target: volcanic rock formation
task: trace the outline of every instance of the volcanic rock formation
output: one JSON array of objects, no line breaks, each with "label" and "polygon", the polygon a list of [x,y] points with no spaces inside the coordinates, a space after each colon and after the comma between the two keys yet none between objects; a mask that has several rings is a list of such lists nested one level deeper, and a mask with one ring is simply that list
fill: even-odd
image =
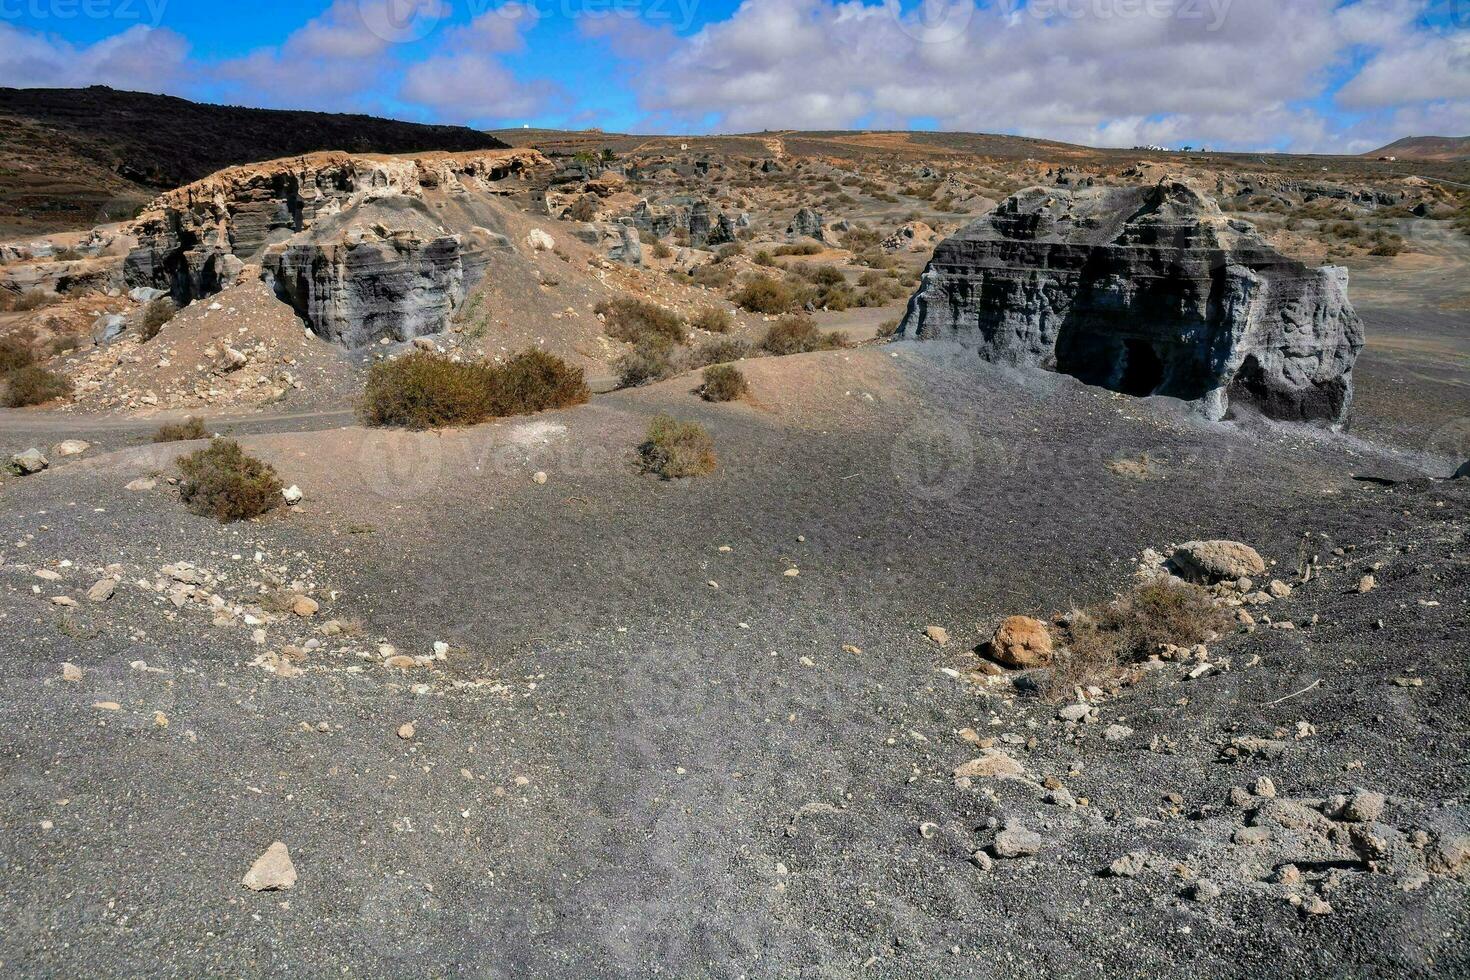
[{"label": "volcanic rock formation", "polygon": [[1351,403],[1352,369],[1363,344],[1363,325],[1347,298],[1347,270],[1337,267],[1310,268],[1275,251],[1246,223],[1226,217],[1214,202],[1176,179],[1144,187],[1033,188],[1022,191],[938,246],[898,330],[899,337],[955,340],[977,349],[984,360],[1048,368],[1135,396],[1164,395],[1198,403],[1209,418],[1223,418],[1231,404],[1247,404],[1275,419],[1343,421]]},{"label": "volcanic rock formation", "polygon": [[181,305],[235,283],[255,264],[280,298],[291,304],[318,335],[354,348],[384,337],[402,341],[438,331],[482,276],[493,251],[512,247],[497,230],[500,197],[535,198],[544,192],[545,159],[533,150],[514,150],[401,157],[323,153],[228,169],[159,197],[131,229],[139,243],[124,263],[127,285],[164,289]]}]

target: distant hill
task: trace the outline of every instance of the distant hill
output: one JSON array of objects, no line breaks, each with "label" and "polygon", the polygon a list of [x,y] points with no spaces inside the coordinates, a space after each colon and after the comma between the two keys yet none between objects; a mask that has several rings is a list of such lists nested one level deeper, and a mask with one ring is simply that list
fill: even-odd
[{"label": "distant hill", "polygon": [[1407,160],[1427,160],[1453,162],[1470,161],[1470,136],[1464,137],[1407,137],[1365,155],[1370,157],[1391,156]]},{"label": "distant hill", "polygon": [[119,91],[100,86],[83,89],[0,89],[0,236],[95,224],[101,211],[127,210],[158,192],[199,179],[226,166],[321,150],[398,153],[434,150],[457,151],[501,148],[507,144],[484,133],[464,127],[415,124],[363,115],[257,109],[201,104],[169,96]]}]

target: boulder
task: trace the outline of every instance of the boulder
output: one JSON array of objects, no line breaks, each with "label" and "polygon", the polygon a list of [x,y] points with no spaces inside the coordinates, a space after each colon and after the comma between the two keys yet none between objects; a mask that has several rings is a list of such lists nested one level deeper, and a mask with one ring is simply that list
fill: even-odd
[{"label": "boulder", "polygon": [[1149,187],[1036,187],[1021,191],[938,246],[898,329],[899,338],[952,340],[973,348],[987,361],[1054,369],[1086,382],[1135,396],[1164,395],[1192,402],[1209,418],[1222,419],[1233,404],[1279,419],[1344,421],[1351,403],[1353,366],[1363,345],[1363,324],[1347,298],[1347,270],[1337,267],[1310,268],[1275,251],[1248,223],[1226,216],[1215,202],[1180,180],[1167,178]]},{"label": "boulder", "polygon": [[287,847],[284,843],[278,841],[271,844],[267,850],[259,856],[243,878],[241,884],[255,892],[265,891],[286,890],[293,888],[297,880],[297,873]]},{"label": "boulder", "polygon": [[49,462],[39,449],[33,447],[25,451],[12,456],[10,462],[10,469],[18,475],[28,475],[40,472],[49,467]]},{"label": "boulder", "polygon": [[1187,542],[1176,549],[1170,559],[1170,565],[1181,578],[1195,582],[1210,583],[1258,576],[1266,572],[1266,565],[1259,553],[1249,546],[1239,542],[1224,540]]},{"label": "boulder", "polygon": [[631,265],[641,265],[643,261],[642,246],[638,231],[629,219],[624,219],[612,227],[617,237],[616,242],[607,252],[608,259]]},{"label": "boulder", "polygon": [[91,448],[91,444],[82,440],[73,439],[64,441],[53,447],[54,454],[60,457],[68,457],[81,455]]},{"label": "boulder", "polygon": [[999,663],[1015,669],[1027,669],[1042,666],[1050,661],[1053,650],[1052,638],[1046,624],[1030,617],[1013,616],[1001,623],[990,643],[990,655]]},{"label": "boulder", "polygon": [[823,219],[816,211],[809,207],[803,207],[797,211],[787,229],[787,234],[790,239],[809,238],[822,242],[826,241]]}]

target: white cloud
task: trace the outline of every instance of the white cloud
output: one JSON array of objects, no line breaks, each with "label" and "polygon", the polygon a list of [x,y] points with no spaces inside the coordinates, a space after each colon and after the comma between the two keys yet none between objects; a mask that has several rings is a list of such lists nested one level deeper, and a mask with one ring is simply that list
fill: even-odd
[{"label": "white cloud", "polygon": [[534,8],[512,2],[483,13],[464,26],[448,31],[438,53],[408,69],[399,95],[406,101],[432,109],[439,116],[459,121],[485,121],[532,115],[556,94],[556,88],[545,82],[521,82],[496,56],[525,48],[525,33],[535,28],[540,16]]},{"label": "white cloud", "polygon": [[182,84],[189,45],[184,38],[170,30],[137,25],[90,45],[75,45],[61,39],[0,23],[0,78],[7,87],[73,87],[101,84],[123,89],[172,92]]},{"label": "white cloud", "polygon": [[[1322,100],[1357,55],[1368,63],[1343,91],[1344,105],[1374,109],[1470,98],[1470,57],[1464,37],[1435,36],[1417,24],[1424,0],[1361,0],[1344,6],[1337,0],[1198,0],[934,0],[904,13],[895,0],[877,4],[854,0],[744,0],[727,19],[707,25],[632,76],[642,108],[674,126],[697,126],[712,117],[721,131],[851,127],[881,120],[933,118],[945,129],[1013,132],[1104,145],[1187,142],[1223,147],[1327,149],[1370,138],[1364,125],[1355,133],[1335,133],[1323,114],[1302,105]],[[618,54],[617,42],[632,31],[608,33]],[[1438,116],[1451,122],[1461,115],[1451,110]]]}]

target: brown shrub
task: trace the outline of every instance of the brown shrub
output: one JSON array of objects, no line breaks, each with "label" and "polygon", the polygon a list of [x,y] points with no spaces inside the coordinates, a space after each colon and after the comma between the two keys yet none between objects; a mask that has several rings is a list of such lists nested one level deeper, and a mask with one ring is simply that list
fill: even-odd
[{"label": "brown shrub", "polygon": [[188,417],[183,422],[163,424],[152,436],[152,443],[163,443],[199,440],[209,438],[209,434],[202,419],[197,417]]},{"label": "brown shrub", "polygon": [[1119,598],[1075,612],[1062,632],[1062,649],[1054,659],[1049,693],[1060,698],[1076,687],[1102,683],[1116,676],[1124,665],[1156,653],[1163,645],[1190,646],[1206,641],[1211,635],[1227,627],[1228,618],[1205,591],[1196,586],[1161,578],[1136,586]]},{"label": "brown shrub", "polygon": [[0,338],[0,376],[28,366],[34,363],[35,357],[30,346],[19,338],[12,336]]},{"label": "brown shrub", "polygon": [[170,297],[158,297],[152,301],[145,307],[140,328],[141,337],[143,342],[148,342],[158,335],[161,330],[177,313],[178,309]]},{"label": "brown shrub", "polygon": [[692,319],[691,326],[711,333],[726,334],[733,328],[733,319],[728,311],[718,307],[711,306],[703,309]]},{"label": "brown shrub", "polygon": [[757,276],[747,281],[731,298],[737,305],[749,311],[766,314],[776,314],[790,312],[800,304],[801,294],[787,283],[765,276]]},{"label": "brown shrub", "polygon": [[586,223],[595,219],[598,209],[598,201],[590,195],[584,194],[575,200],[568,210],[569,219]]},{"label": "brown shrub", "polygon": [[37,365],[28,365],[12,371],[5,375],[5,404],[11,408],[38,405],[69,395],[73,389],[71,383],[62,376]]},{"label": "brown shrub", "polygon": [[752,349],[749,342],[734,338],[718,338],[703,344],[688,356],[691,368],[701,368],[709,365],[741,360],[751,355]]},{"label": "brown shrub", "polygon": [[777,355],[786,355],[842,348],[848,346],[846,335],[842,333],[825,334],[819,330],[813,321],[805,317],[789,316],[779,320],[768,329],[761,345],[768,352]]},{"label": "brown shrub", "polygon": [[595,311],[605,318],[605,333],[614,338],[635,344],[649,337],[659,337],[676,344],[685,343],[688,328],[679,316],[653,303],[633,297],[624,296],[598,303]]},{"label": "brown shrub", "polygon": [[9,311],[22,312],[35,310],[61,301],[62,297],[57,294],[37,289],[18,294],[8,291],[0,291],[0,311]]},{"label": "brown shrub", "polygon": [[809,256],[819,254],[825,249],[822,245],[813,241],[781,245],[775,249],[775,256]]},{"label": "brown shrub", "polygon": [[581,369],[571,367],[553,355],[539,351],[526,351],[500,367],[477,362],[458,362],[435,352],[416,351],[394,360],[377,362],[370,370],[360,408],[365,424],[423,429],[477,424],[489,418],[525,414],[584,403],[590,395]]},{"label": "brown shrub", "polygon": [[181,488],[182,498],[191,511],[202,516],[213,516],[222,523],[249,519],[261,515],[282,504],[282,482],[271,466],[246,454],[236,441],[217,438],[209,446],[179,459],[178,466],[184,478]]},{"label": "brown shrub", "polygon": [[490,409],[492,416],[503,417],[528,414],[587,403],[590,396],[583,369],[574,367],[552,354],[532,349],[514,356],[506,364],[491,368]]},{"label": "brown shrub", "polygon": [[701,398],[711,402],[726,402],[736,400],[748,392],[749,386],[745,377],[739,369],[729,364],[719,364],[705,369],[703,373],[703,384],[700,390]]},{"label": "brown shrub", "polygon": [[618,374],[620,387],[626,388],[635,387],[665,379],[675,374],[676,368],[673,356],[673,344],[665,339],[654,337],[645,340],[635,345],[633,350],[620,356],[613,365]]},{"label": "brown shrub", "polygon": [[639,448],[641,469],[645,472],[654,473],[667,480],[707,475],[716,469],[717,461],[712,439],[704,428],[696,423],[678,421],[666,415],[659,415],[650,422],[646,440]]}]

